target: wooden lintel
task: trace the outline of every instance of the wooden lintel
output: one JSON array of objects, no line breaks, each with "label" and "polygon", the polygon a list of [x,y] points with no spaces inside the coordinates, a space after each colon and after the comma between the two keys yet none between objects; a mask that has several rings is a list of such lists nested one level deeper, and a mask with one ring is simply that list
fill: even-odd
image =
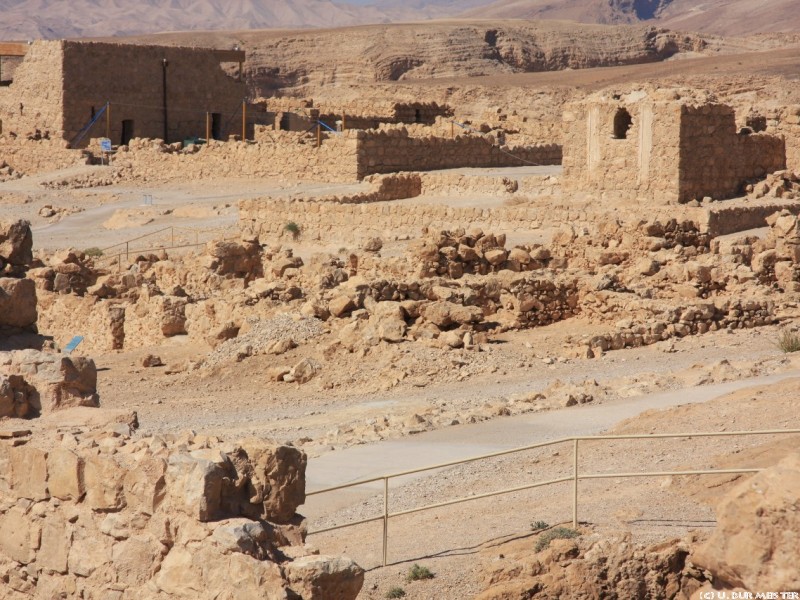
[{"label": "wooden lintel", "polygon": [[215,49],[211,50],[220,62],[224,62],[241,63],[245,62],[246,54],[244,50],[232,50]]},{"label": "wooden lintel", "polygon": [[0,56],[6,56],[23,57],[27,54],[29,46],[27,43],[0,42]]}]

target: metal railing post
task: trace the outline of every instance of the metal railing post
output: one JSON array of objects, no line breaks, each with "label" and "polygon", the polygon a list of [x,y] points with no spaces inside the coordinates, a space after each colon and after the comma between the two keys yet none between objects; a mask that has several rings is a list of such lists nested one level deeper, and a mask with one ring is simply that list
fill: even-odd
[{"label": "metal railing post", "polygon": [[384,503],[383,526],[383,559],[382,563],[384,567],[387,566],[388,542],[388,481],[388,477],[384,477]]},{"label": "metal railing post", "polygon": [[126,242],[126,261],[129,261],[129,242]]},{"label": "metal railing post", "polygon": [[172,227],[170,228],[171,232],[171,245],[174,246],[175,244],[174,231],[174,227]]},{"label": "metal railing post", "polygon": [[573,513],[572,517],[573,523],[573,528],[577,528],[578,524],[578,450],[579,440],[574,438],[573,459]]}]

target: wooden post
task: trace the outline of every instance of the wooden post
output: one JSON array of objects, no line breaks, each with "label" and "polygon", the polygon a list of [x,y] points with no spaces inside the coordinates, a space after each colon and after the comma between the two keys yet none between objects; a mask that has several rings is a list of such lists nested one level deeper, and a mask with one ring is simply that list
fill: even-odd
[{"label": "wooden post", "polygon": [[451,138],[453,138],[455,136],[454,131],[454,124],[451,120]]},{"label": "wooden post", "polygon": [[107,102],[106,109],[106,138],[111,139],[110,131],[111,127],[111,106],[110,102]]},{"label": "wooden post", "polygon": [[206,115],[206,140],[207,144],[210,140],[211,138],[211,117],[209,112],[207,112]]},{"label": "wooden post", "polygon": [[243,101],[242,106],[242,141],[246,141],[246,101]]},{"label": "wooden post", "polygon": [[318,149],[321,145],[321,132],[322,130],[321,125],[318,121],[317,128],[317,139],[316,146]]},{"label": "wooden post", "polygon": [[342,113],[342,131],[345,131],[346,129],[346,116],[344,110]]}]

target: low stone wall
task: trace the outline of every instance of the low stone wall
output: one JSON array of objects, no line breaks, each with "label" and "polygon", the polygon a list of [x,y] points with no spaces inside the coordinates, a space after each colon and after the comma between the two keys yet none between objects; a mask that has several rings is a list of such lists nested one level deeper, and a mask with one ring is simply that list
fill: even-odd
[{"label": "low stone wall", "polygon": [[[62,597],[126,600],[137,598],[183,598],[302,599],[355,598],[363,582],[363,571],[349,559],[312,555],[304,548],[305,520],[294,511],[304,502],[306,456],[299,450],[251,439],[229,444],[208,436],[132,438],[135,416],[89,409],[95,414],[82,422],[73,415],[65,415],[63,422],[74,425],[67,435],[50,430],[16,431],[9,440],[0,435],[0,582],[4,598],[17,599]],[[86,420],[100,424],[91,428]]]},{"label": "low stone wall", "polygon": [[[588,343],[589,349],[596,355],[605,351],[649,345],[675,337],[682,337],[726,329],[730,330],[750,328],[772,324],[777,322],[774,303],[768,300],[755,298],[746,300],[721,298],[713,302],[695,303],[680,307],[668,306],[659,310],[658,306],[648,305],[647,310],[650,314],[646,321],[636,323],[629,321],[618,324],[616,332],[591,337]],[[585,296],[582,300],[583,311],[591,313],[594,305],[598,305],[595,298]]]},{"label": "low stone wall", "polygon": [[510,167],[530,165],[555,165],[561,163],[561,146],[556,144],[520,147],[499,147],[482,136],[463,135],[454,138],[434,137],[411,137],[404,128],[355,132],[358,143],[358,178],[374,173],[386,173],[402,171],[426,171],[466,167]]},{"label": "low stone wall", "polygon": [[26,175],[35,175],[41,173],[83,164],[87,164],[87,156],[80,150],[69,150],[63,140],[49,139],[34,140],[22,137],[12,138],[5,136],[0,136],[0,163],[5,162],[12,168],[15,173]]},{"label": "low stone wall", "polygon": [[701,226],[714,237],[751,229],[767,226],[767,217],[783,210],[787,210],[793,214],[800,214],[800,202],[793,199],[782,199],[766,200],[756,201],[735,201],[715,203],[707,212]]}]

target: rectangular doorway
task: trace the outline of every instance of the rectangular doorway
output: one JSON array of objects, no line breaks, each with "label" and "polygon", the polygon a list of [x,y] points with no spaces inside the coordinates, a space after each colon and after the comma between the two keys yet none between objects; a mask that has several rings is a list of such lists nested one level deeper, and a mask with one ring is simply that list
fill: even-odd
[{"label": "rectangular doorway", "polygon": [[222,137],[222,117],[221,113],[212,113],[211,118],[211,135],[212,139],[216,140],[220,140]]},{"label": "rectangular doorway", "polygon": [[134,120],[130,119],[122,120],[121,133],[121,145],[128,145],[128,144],[134,136]]}]

